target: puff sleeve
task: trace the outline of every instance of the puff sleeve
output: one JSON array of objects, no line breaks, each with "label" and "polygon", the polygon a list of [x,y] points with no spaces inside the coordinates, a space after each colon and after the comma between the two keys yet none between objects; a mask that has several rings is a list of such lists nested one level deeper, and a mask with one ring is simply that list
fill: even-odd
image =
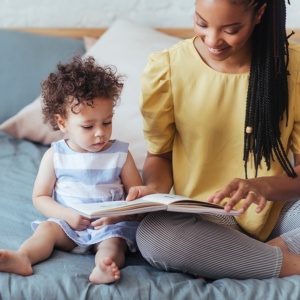
[{"label": "puff sleeve", "polygon": [[147,145],[148,151],[153,154],[159,154],[168,152],[172,150],[174,137],[176,130],[174,116],[174,109],[172,93],[171,75],[169,57],[169,53],[166,49],[165,51],[151,54],[141,77],[141,88],[140,107],[143,120],[144,135]]}]

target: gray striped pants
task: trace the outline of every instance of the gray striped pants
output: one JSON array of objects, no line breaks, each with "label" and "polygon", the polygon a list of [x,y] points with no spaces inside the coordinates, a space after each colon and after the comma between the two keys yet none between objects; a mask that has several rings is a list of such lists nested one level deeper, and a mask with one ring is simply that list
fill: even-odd
[{"label": "gray striped pants", "polygon": [[[282,262],[282,253],[280,248],[271,246],[256,240],[246,235],[238,225],[233,217],[217,215],[208,215],[186,214],[166,212],[155,212],[147,215],[140,224],[137,233],[137,241],[139,249],[146,260],[155,267],[169,271],[178,271],[196,276],[203,276],[211,279],[226,278],[246,279],[251,278],[261,279],[274,277],[278,277]],[[271,239],[280,235],[284,240],[291,251],[300,255],[300,200],[293,202],[287,202],[283,208],[276,225],[269,238]]]}]

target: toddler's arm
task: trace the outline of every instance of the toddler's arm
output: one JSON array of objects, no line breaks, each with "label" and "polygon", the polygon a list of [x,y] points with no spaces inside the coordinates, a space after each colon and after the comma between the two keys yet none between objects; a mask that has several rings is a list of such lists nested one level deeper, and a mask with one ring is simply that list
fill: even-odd
[{"label": "toddler's arm", "polygon": [[[143,184],[140,174],[136,166],[132,156],[130,152],[128,150],[128,153],[126,161],[121,172],[121,178],[126,194],[128,193],[130,188],[134,186],[142,186]],[[104,226],[110,224],[115,224],[122,221],[131,221],[135,220],[139,221],[143,218],[144,214],[140,214],[138,215],[130,215],[110,217],[105,217],[95,220],[90,224],[96,229],[100,229]]]},{"label": "toddler's arm", "polygon": [[121,179],[125,189],[127,195],[128,193],[130,188],[134,186],[139,186],[143,185],[143,183],[139,172],[136,166],[132,156],[130,152],[128,150],[128,153],[126,161],[121,172]]},{"label": "toddler's arm", "polygon": [[32,197],[33,203],[37,210],[39,210],[44,216],[49,217],[57,218],[65,220],[73,229],[78,230],[82,230],[90,225],[90,220],[84,217],[77,214],[70,209],[56,202],[52,197],[54,187],[56,180],[56,178],[53,161],[53,149],[49,148],[45,153],[42,159],[37,176],[35,182]]}]

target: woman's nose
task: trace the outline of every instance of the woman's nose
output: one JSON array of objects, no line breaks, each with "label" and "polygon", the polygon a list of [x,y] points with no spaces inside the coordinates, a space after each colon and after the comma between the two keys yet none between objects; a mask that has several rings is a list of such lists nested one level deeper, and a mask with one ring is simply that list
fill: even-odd
[{"label": "woman's nose", "polygon": [[213,48],[217,48],[217,47],[219,43],[220,38],[219,33],[215,30],[209,30],[205,36],[205,42],[209,47]]}]

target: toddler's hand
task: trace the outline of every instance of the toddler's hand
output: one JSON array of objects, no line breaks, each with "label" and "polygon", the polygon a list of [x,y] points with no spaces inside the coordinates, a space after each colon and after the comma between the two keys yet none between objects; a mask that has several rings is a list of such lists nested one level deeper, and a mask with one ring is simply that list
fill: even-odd
[{"label": "toddler's hand", "polygon": [[107,225],[114,224],[115,224],[124,220],[124,217],[122,216],[112,216],[110,217],[102,217],[91,222],[91,226],[95,227],[93,228],[97,230],[98,230],[102,228]]},{"label": "toddler's hand", "polygon": [[126,198],[126,201],[131,201],[136,199],[150,194],[154,194],[158,192],[152,188],[148,186],[135,186],[130,188],[128,194]]},{"label": "toddler's hand", "polygon": [[79,230],[77,231],[85,230],[91,224],[91,220],[88,218],[80,215],[74,212],[70,209],[68,209],[68,213],[66,214],[64,219],[73,230]]}]

